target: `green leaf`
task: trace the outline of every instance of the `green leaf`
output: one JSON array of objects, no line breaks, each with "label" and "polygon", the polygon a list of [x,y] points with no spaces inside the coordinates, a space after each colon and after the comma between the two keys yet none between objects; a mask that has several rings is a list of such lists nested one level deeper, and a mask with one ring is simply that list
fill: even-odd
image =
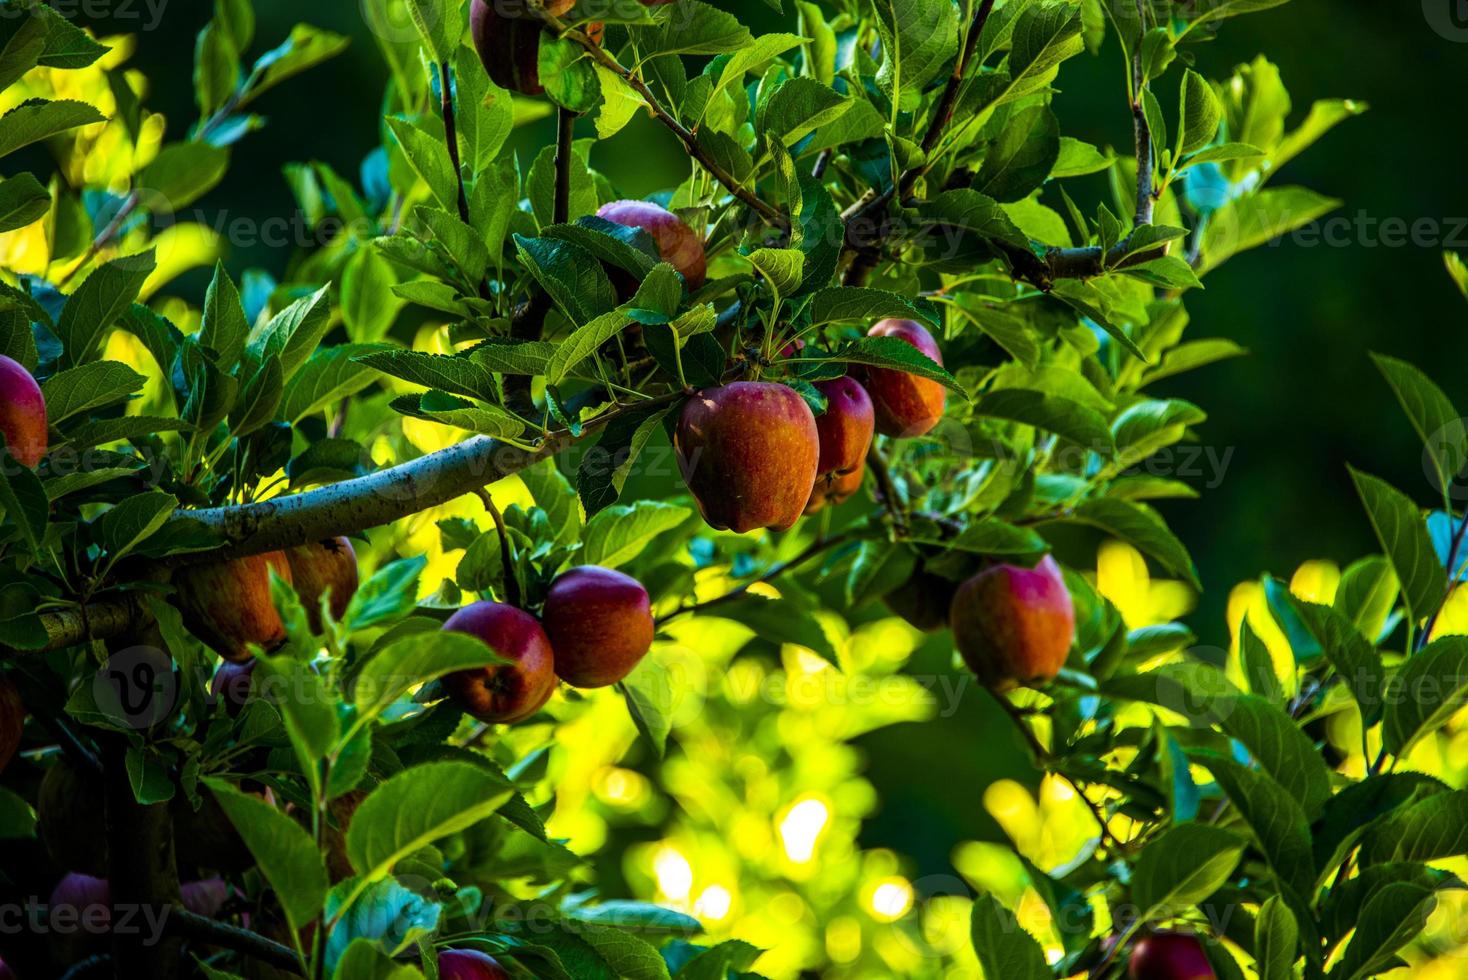
[{"label": "green leaf", "polygon": [[616,502],[625,486],[631,468],[647,444],[659,429],[664,418],[671,409],[653,409],[640,412],[620,413],[604,429],[596,445],[583,454],[578,467],[577,490],[588,517],[592,518]]},{"label": "green leaf", "polygon": [[933,328],[941,327],[940,316],[927,305],[917,303],[899,294],[879,289],[860,287],[829,287],[813,294],[809,307],[811,326],[818,327],[833,323],[855,322],[862,323],[888,318],[921,320]]},{"label": "green leaf", "polygon": [[1398,809],[1372,827],[1361,840],[1360,862],[1363,866],[1391,862],[1425,862],[1460,856],[1468,849],[1468,791],[1452,791],[1430,796],[1409,806]]},{"label": "green leaf", "polygon": [[1431,890],[1415,883],[1397,882],[1382,887],[1365,905],[1356,932],[1339,964],[1332,970],[1331,977],[1343,980],[1366,980],[1380,975],[1395,964],[1397,951],[1422,932],[1436,904],[1436,897]]},{"label": "green leaf", "polygon": [[602,266],[590,252],[576,244],[564,240],[548,238],[529,238],[515,234],[514,240],[520,260],[571,321],[578,325],[586,325],[597,318],[606,316],[616,305],[616,292]]},{"label": "green leaf", "polygon": [[416,396],[403,396],[392,401],[392,407],[403,414],[459,428],[498,439],[514,438],[524,431],[526,424],[507,410],[496,405],[478,404],[445,393],[432,391]]},{"label": "green leaf", "polygon": [[50,194],[30,173],[22,173],[10,178],[0,180],[0,233],[8,232],[29,225],[44,216],[50,208]]},{"label": "green leaf", "polygon": [[198,342],[216,353],[222,366],[233,367],[242,356],[250,328],[238,289],[220,261],[216,266],[213,279],[206,293]]},{"label": "green leaf", "polygon": [[448,835],[463,831],[492,815],[514,792],[502,778],[479,766],[461,761],[427,763],[401,772],[379,785],[359,806],[346,833],[346,855],[365,882],[383,878],[402,859]]},{"label": "green leaf", "polygon": [[360,720],[374,718],[415,687],[457,671],[469,670],[506,662],[479,638],[463,634],[440,631],[426,634],[415,634],[393,642],[372,654],[354,680],[352,696]]},{"label": "green leaf", "polygon": [[746,942],[739,940],[728,940],[699,953],[687,962],[677,974],[679,980],[726,980],[732,970],[739,976],[748,976],[741,972],[751,967],[762,951]]},{"label": "green leaf", "polygon": [[460,18],[460,4],[451,0],[406,0],[406,6],[410,17],[423,42],[434,59],[441,63],[448,61],[457,47],[459,38],[464,31]]},{"label": "green leaf", "polygon": [[312,294],[296,301],[276,315],[259,331],[259,335],[250,345],[250,350],[258,354],[262,360],[273,354],[280,357],[284,381],[289,382],[304,363],[319,347],[332,326],[328,284]]},{"label": "green leaf", "polygon": [[982,164],[973,180],[972,189],[1003,203],[1020,201],[1039,188],[1049,176],[1059,157],[1060,147],[1059,121],[1048,105],[1041,104],[1028,107],[1008,117],[999,133],[990,143]]},{"label": "green leaf", "polygon": [[[302,771],[313,786],[319,789],[321,762],[336,748],[341,736],[337,694],[310,664],[286,654],[278,656],[258,655],[256,676],[274,684],[283,695],[274,699]],[[272,569],[271,578],[272,595],[278,608],[284,609],[282,595],[294,601],[294,594],[289,587]],[[304,617],[297,609],[301,617],[301,632],[305,634]],[[315,653],[314,645],[305,652]]]},{"label": "green leaf", "polygon": [[826,363],[831,362],[859,364],[896,370],[938,382],[954,392],[967,397],[967,393],[959,381],[945,369],[915,347],[896,337],[865,337],[848,343],[829,355],[805,358],[805,363]]},{"label": "green leaf", "polygon": [[619,334],[633,322],[625,311],[618,309],[597,317],[576,330],[558,346],[546,367],[547,384],[558,385],[570,374],[571,370],[593,354],[601,345]]},{"label": "green leaf", "polygon": [[318,348],[284,388],[280,402],[280,416],[284,421],[294,424],[302,418],[322,411],[363,390],[377,380],[377,374],[359,359],[364,355],[391,350],[387,344],[346,344],[337,346]]},{"label": "green leaf", "polygon": [[1104,498],[1085,502],[1075,509],[1074,521],[1096,527],[1125,541],[1154,558],[1170,572],[1183,578],[1195,588],[1202,590],[1196,567],[1184,546],[1153,511],[1140,504],[1123,500]]},{"label": "green leaf", "polygon": [[625,699],[630,714],[639,732],[648,742],[660,758],[664,755],[672,724],[672,715],[675,705],[673,679],[665,662],[654,653],[645,657],[618,686]]},{"label": "green leaf", "polygon": [[261,873],[273,890],[292,927],[298,929],[317,918],[324,902],[328,885],[326,871],[314,841],[300,825],[266,802],[238,791],[229,783],[216,777],[206,777],[202,780],[211,791],[252,854]]},{"label": "green leaf", "polygon": [[23,102],[0,118],[0,158],[23,147],[81,126],[105,121],[105,117],[93,106],[84,102],[69,100],[48,101],[36,99]]},{"label": "green leaf", "polygon": [[1434,641],[1410,657],[1397,671],[1387,684],[1392,696],[1387,698],[1382,730],[1383,744],[1396,757],[1406,756],[1421,738],[1442,728],[1464,706],[1464,698],[1468,693],[1468,637],[1448,636]]},{"label": "green leaf", "polygon": [[1309,894],[1316,878],[1308,821],[1305,813],[1290,792],[1266,774],[1250,769],[1223,757],[1200,753],[1195,759],[1210,770],[1221,787],[1245,821],[1275,874],[1299,894]]},{"label": "green leaf", "polygon": [[1073,400],[1050,392],[1016,387],[990,391],[979,398],[975,407],[976,416],[1006,419],[1052,432],[1088,449],[1108,456],[1115,452],[1111,433],[1102,415],[1092,408]]},{"label": "green leaf", "polygon": [[1439,489],[1445,492],[1452,488],[1468,461],[1468,433],[1463,420],[1446,395],[1425,374],[1409,363],[1382,355],[1373,354],[1373,360],[1388,382],[1426,449],[1436,474]]},{"label": "green leaf", "polygon": [[98,541],[106,550],[111,561],[115,562],[136,548],[159,530],[178,507],[178,500],[173,495],[155,490],[129,497],[112,507],[97,520]]},{"label": "green leaf", "polygon": [[38,553],[45,539],[49,515],[49,501],[41,481],[33,470],[15,464],[6,457],[6,465],[0,466],[0,516],[7,518],[16,525],[33,554]]},{"label": "green leaf", "polygon": [[1307,627],[1319,643],[1326,658],[1354,695],[1367,726],[1381,719],[1386,676],[1379,651],[1362,634],[1356,625],[1335,609],[1295,599],[1295,605]]},{"label": "green leaf", "polygon": [[521,471],[518,476],[540,508],[546,512],[556,544],[570,545],[579,540],[582,521],[576,491],[557,466],[555,459],[546,459]]},{"label": "green leaf", "polygon": [[1209,897],[1229,880],[1243,853],[1245,842],[1230,832],[1206,824],[1188,823],[1174,826],[1147,844],[1138,858],[1133,873],[1131,890],[1133,901],[1142,912],[1143,920],[1150,920],[1181,912]]},{"label": "green leaf", "polygon": [[854,107],[856,100],[839,94],[826,85],[808,77],[793,77],[780,84],[768,98],[761,102],[756,121],[756,129],[766,141],[777,141],[785,146],[793,146],[819,128],[838,119]]},{"label": "green leaf", "polygon": [[682,912],[645,902],[626,900],[613,900],[590,905],[563,903],[562,914],[573,921],[614,928],[636,933],[662,935],[699,933],[703,930],[699,920]]},{"label": "green leaf", "polygon": [[415,557],[402,559],[384,564],[355,594],[342,620],[350,632],[360,631],[401,618],[413,609],[418,591],[418,580],[427,560],[421,555]]},{"label": "green leaf", "polygon": [[1283,700],[1284,694],[1268,648],[1258,637],[1250,625],[1246,615],[1240,626],[1239,639],[1240,664],[1251,691],[1272,704],[1279,704]]},{"label": "green leaf", "polygon": [[341,53],[349,44],[349,38],[306,24],[296,24],[285,42],[260,57],[253,66],[258,82],[247,90],[238,105],[241,109],[252,103],[256,98],[285,81]]},{"label": "green leaf", "polygon": [[754,42],[751,33],[736,17],[699,0],[681,0],[676,16],[667,18],[656,27],[634,27],[629,30],[636,41],[641,58],[645,62],[658,55],[679,54],[693,54],[714,55],[742,50]]},{"label": "green leaf", "polygon": [[634,504],[609,507],[596,514],[586,525],[583,535],[582,563],[613,568],[626,564],[638,556],[654,537],[685,522],[693,514],[689,508],[650,500],[642,500]]},{"label": "green leaf", "polygon": [[147,380],[127,366],[117,361],[99,361],[61,371],[46,380],[41,387],[46,407],[48,423],[52,425],[99,407],[119,402],[142,390]]},{"label": "green leaf", "polygon": [[416,351],[390,350],[356,356],[359,362],[386,374],[409,382],[475,399],[492,400],[497,397],[495,382],[491,372],[471,357],[450,355],[439,355]]},{"label": "green leaf", "polygon": [[65,363],[74,366],[94,360],[104,335],[136,299],[143,284],[155,268],[154,251],[149,251],[117,259],[96,268],[67,300],[57,324],[57,334],[65,348]]},{"label": "green leaf", "polygon": [[1199,151],[1212,142],[1217,134],[1223,113],[1221,104],[1209,83],[1198,73],[1190,69],[1184,74],[1180,96],[1180,134],[1179,155],[1183,156]]},{"label": "green leaf", "polygon": [[227,171],[231,155],[227,149],[195,140],[170,144],[162,148],[155,159],[138,175],[136,189],[143,195],[142,202],[154,214],[173,214],[193,203],[217,186]]},{"label": "green leaf", "polygon": [[1015,22],[1011,40],[1008,68],[1011,79],[1008,99],[1042,88],[1053,76],[1061,62],[1081,52],[1084,46],[1080,8],[1063,0],[1042,0],[1025,7]]},{"label": "green leaf", "polygon": [[1382,547],[1396,572],[1409,613],[1414,621],[1423,622],[1438,609],[1447,591],[1446,573],[1435,552],[1420,509],[1407,496],[1380,479],[1350,468],[1350,473]]},{"label": "green leaf", "polygon": [[1235,255],[1278,239],[1292,231],[1309,223],[1339,207],[1341,202],[1300,187],[1271,188],[1235,199],[1227,206],[1214,213],[1204,234],[1200,274],[1216,268]]},{"label": "green leaf", "polygon": [[428,187],[438,204],[447,210],[457,210],[458,183],[444,143],[405,119],[389,116],[386,122],[401,146],[410,165]]},{"label": "green leaf", "polygon": [[985,893],[974,899],[971,916],[971,934],[973,946],[985,976],[1013,980],[1050,980],[1052,975],[1042,947],[1032,936],[1019,926],[1016,916],[991,894]]},{"label": "green leaf", "polygon": [[954,5],[946,2],[922,2],[918,0],[872,0],[880,36],[883,60],[877,75],[877,83],[889,98],[910,108],[915,108],[918,95],[941,74],[957,53],[961,31]]},{"label": "green leaf", "polygon": [[760,248],[746,257],[765,280],[778,297],[787,298],[796,294],[803,280],[805,255],[796,249]]},{"label": "green leaf", "polygon": [[1260,980],[1293,980],[1299,940],[1299,929],[1294,915],[1281,897],[1276,894],[1264,902],[1255,921],[1254,939],[1254,953]]},{"label": "green leaf", "polygon": [[755,594],[748,594],[707,611],[707,615],[729,619],[748,627],[761,639],[775,643],[790,643],[810,649],[839,669],[839,654],[823,626],[807,607],[792,599],[775,599]]}]

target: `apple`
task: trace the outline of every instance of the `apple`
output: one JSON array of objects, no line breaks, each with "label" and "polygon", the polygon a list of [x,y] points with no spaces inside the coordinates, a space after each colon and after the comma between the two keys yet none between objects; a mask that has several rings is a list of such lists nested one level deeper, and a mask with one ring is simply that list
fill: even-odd
[{"label": "apple", "polygon": [[25,467],[34,468],[44,456],[48,447],[47,414],[45,401],[38,383],[22,365],[7,356],[0,355],[0,431],[12,456]]},{"label": "apple", "polygon": [[704,390],[685,402],[676,428],[675,443],[681,471],[706,523],[715,528],[743,533],[764,527],[779,531],[791,528],[801,515],[814,489],[819,458],[819,436],[814,416],[802,397],[786,385],[761,382],[737,382]]},{"label": "apple", "polygon": [[999,692],[1020,685],[1053,681],[1065,662],[1076,632],[1073,602],[1057,563],[1049,554],[1032,569],[1009,564],[993,565],[960,585],[951,603],[950,620],[957,648],[968,665],[984,684]]},{"label": "apple", "polygon": [[479,638],[497,654],[509,662],[450,674],[444,678],[444,686],[467,712],[482,721],[492,723],[515,723],[530,717],[542,708],[555,690],[556,681],[553,648],[540,624],[529,614],[512,606],[483,600],[461,608],[445,622],[443,629],[468,634]]},{"label": "apple", "polygon": [[232,717],[237,716],[251,697],[253,681],[253,675],[258,662],[252,658],[242,663],[223,662],[212,679],[210,687],[211,696],[225,701],[227,713]]},{"label": "apple", "polygon": [[649,233],[657,243],[661,257],[682,275],[689,290],[694,292],[706,282],[706,259],[703,241],[694,230],[675,214],[654,203],[636,200],[622,200],[603,205],[597,212],[598,217],[625,226],[639,228]]},{"label": "apple", "polygon": [[437,963],[438,973],[440,980],[510,980],[510,974],[493,958],[487,954],[476,950],[461,950],[450,949],[439,952]]},{"label": "apple", "polygon": [[195,914],[209,918],[215,917],[228,899],[230,890],[228,884],[218,876],[202,880],[183,882],[180,887],[181,904],[187,909]]},{"label": "apple", "polygon": [[1206,956],[1202,943],[1193,935],[1175,932],[1161,932],[1147,935],[1134,945],[1127,969],[1132,980],[1216,980],[1216,975]]},{"label": "apple", "polygon": [[190,566],[180,572],[177,579],[179,603],[185,624],[193,634],[207,643],[227,660],[241,664],[252,657],[248,644],[255,644],[268,651],[276,649],[286,641],[286,629],[270,593],[270,573],[272,569],[288,582],[292,581],[291,567],[284,552],[279,551],[230,561]]},{"label": "apple", "polygon": [[550,587],[541,618],[553,649],[556,674],[565,682],[577,688],[597,688],[611,685],[625,678],[649,651],[655,632],[648,593],[637,580],[621,572],[595,566],[581,566],[559,575]]},{"label": "apple", "polygon": [[[68,965],[76,963],[97,950],[105,948],[112,923],[112,899],[109,881],[104,878],[74,872],[64,875],[50,894],[48,915],[58,924],[65,922],[68,928],[64,930],[58,927],[54,932],[54,955]],[[94,832],[101,834],[104,830],[99,827]]]},{"label": "apple", "polygon": [[917,629],[924,632],[936,632],[949,624],[949,613],[953,598],[957,590],[957,583],[920,568],[903,585],[884,596],[882,600],[891,611]]},{"label": "apple", "polygon": [[38,835],[55,865],[95,875],[105,874],[108,866],[108,847],[104,828],[98,823],[106,805],[100,776],[84,770],[64,755],[47,769],[40,786],[36,806]]},{"label": "apple", "polygon": [[810,498],[803,512],[807,515],[817,513],[829,506],[839,506],[860,490],[865,474],[865,466],[864,462],[857,468],[846,473],[830,473],[818,477]]},{"label": "apple", "polygon": [[305,607],[312,631],[318,633],[322,631],[321,598],[329,594],[329,607],[332,619],[341,620],[359,584],[359,573],[354,548],[347,537],[334,537],[291,549],[286,554],[295,590]]},{"label": "apple", "polygon": [[865,388],[854,378],[845,376],[830,381],[818,382],[815,386],[827,399],[827,410],[816,418],[819,441],[818,474],[847,474],[863,466],[874,436],[875,420],[873,403]]},{"label": "apple", "polygon": [[[869,367],[864,371],[864,380],[874,405],[876,431],[894,437],[914,437],[923,435],[934,428],[943,416],[946,394],[944,387],[937,382],[899,370]],[[894,337],[911,345],[940,365],[943,361],[940,349],[929,331],[921,324],[911,320],[887,319],[879,322],[868,331],[869,337]]]},{"label": "apple", "polygon": [[18,751],[22,737],[26,712],[18,688],[8,677],[0,675],[0,772],[3,772]]},{"label": "apple", "polygon": [[[539,78],[539,48],[544,25],[529,12],[524,0],[473,0],[470,12],[471,33],[476,50],[490,78],[500,87],[526,95],[539,95],[545,92]],[[547,11],[556,16],[565,15],[574,5],[576,0],[549,0],[545,4]],[[596,43],[601,41],[603,24],[593,23],[586,26],[586,32]]]}]

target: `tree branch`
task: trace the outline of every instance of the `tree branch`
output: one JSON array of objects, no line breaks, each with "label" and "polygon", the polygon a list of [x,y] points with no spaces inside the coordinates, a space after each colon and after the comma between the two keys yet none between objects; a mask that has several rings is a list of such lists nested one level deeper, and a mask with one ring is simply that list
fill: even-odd
[{"label": "tree branch", "polygon": [[[1142,60],[1142,45],[1140,37],[1132,56],[1132,109],[1134,125],[1137,163],[1137,186],[1136,209],[1134,224],[1138,227],[1152,224],[1155,200],[1153,188],[1153,152],[1151,132],[1146,116],[1143,96],[1146,82],[1144,67]],[[1146,24],[1143,0],[1136,0],[1142,37],[1146,37]]]},{"label": "tree branch", "polygon": [[848,541],[850,536],[845,533],[829,538],[817,540],[792,559],[773,566],[760,576],[722,595],[715,598],[681,607],[656,620],[659,627],[683,615],[702,611],[731,602],[747,594],[754,585],[768,583],[789,571],[803,565],[819,555]]},{"label": "tree branch", "polygon": [[447,63],[437,65],[440,91],[440,105],[445,131],[445,137],[449,158],[453,168],[457,186],[457,205],[460,218],[466,225],[470,224],[470,212],[464,184],[452,95],[450,72]]},{"label": "tree branch", "polygon": [[250,930],[213,920],[192,912],[180,906],[173,906],[168,909],[166,920],[166,930],[183,938],[233,951],[294,974],[304,976],[299,959],[292,949]]},{"label": "tree branch", "polygon": [[495,504],[487,490],[479,488],[476,492],[492,519],[500,540],[501,558],[505,580],[505,597],[508,604],[518,609],[523,607],[523,596],[519,580],[515,570],[513,550],[502,513]]},{"label": "tree branch", "polygon": [[638,92],[655,118],[678,137],[692,157],[735,197],[758,213],[768,222],[778,227],[785,225],[785,218],[779,210],[761,199],[719,164],[698,144],[696,134],[685,126],[663,106],[640,76],[623,66],[599,44],[582,31],[572,27],[559,17],[546,10],[540,0],[529,0],[528,10],[558,34],[582,46],[597,63],[617,74]]}]

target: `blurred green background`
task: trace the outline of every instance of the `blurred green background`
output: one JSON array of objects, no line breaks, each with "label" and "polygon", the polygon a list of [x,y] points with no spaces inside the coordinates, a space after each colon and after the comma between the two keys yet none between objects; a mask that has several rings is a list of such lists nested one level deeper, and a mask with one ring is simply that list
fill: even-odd
[{"label": "blurred green background", "polygon": [[[1352,0],[1297,0],[1281,8],[1228,22],[1219,40],[1194,48],[1202,74],[1218,79],[1262,51],[1278,64],[1295,102],[1294,123],[1315,99],[1345,96],[1370,102],[1371,112],[1344,124],[1275,179],[1277,183],[1301,183],[1344,200],[1345,243],[1303,245],[1292,238],[1234,259],[1189,300],[1193,337],[1228,336],[1249,347],[1253,356],[1217,365],[1173,383],[1166,393],[1196,402],[1212,415],[1199,434],[1218,456],[1231,452],[1222,480],[1199,500],[1166,505],[1167,516],[1196,557],[1207,589],[1191,622],[1205,644],[1227,645],[1223,609],[1231,586],[1264,570],[1286,575],[1306,558],[1329,558],[1343,563],[1375,547],[1344,467],[1347,462],[1381,475],[1428,504],[1433,498],[1416,440],[1366,355],[1373,349],[1406,358],[1426,368],[1460,404],[1468,403],[1468,387],[1453,368],[1468,355],[1463,301],[1443,271],[1440,250],[1450,244],[1468,252],[1468,181],[1463,180],[1464,130],[1456,107],[1468,69],[1468,30],[1456,42],[1435,31],[1416,1],[1394,4]],[[292,206],[281,168],[287,162],[317,158],[354,175],[364,149],[376,143],[385,70],[353,0],[301,4],[292,0],[257,0],[260,39],[280,38],[299,19],[355,37],[346,57],[266,96],[255,108],[269,117],[268,129],[241,142],[227,180],[198,205],[205,220],[278,217]],[[996,831],[981,804],[982,789],[1001,774],[1032,781],[1023,750],[985,696],[971,693],[953,716],[923,726],[899,725],[862,739],[872,781],[883,792],[880,812],[863,830],[864,845],[897,847],[917,860],[917,874],[947,874],[954,842]],[[130,17],[88,21],[99,33],[139,33],[139,48],[132,62],[156,85],[147,104],[169,117],[169,137],[180,137],[194,116],[189,78],[194,36],[210,15],[211,4],[173,0],[151,31],[145,3],[129,4]],[[1066,133],[1130,152],[1130,115],[1125,105],[1121,58],[1113,41],[1100,57],[1070,62],[1056,106]],[[599,149],[593,162],[632,197],[676,183],[687,163],[667,133],[642,120]],[[1387,247],[1374,230],[1386,219],[1434,222],[1425,242]],[[288,250],[234,249],[227,262],[234,273],[256,265],[280,274],[290,257]],[[779,17],[753,0],[723,0],[719,5],[742,14],[756,31],[775,29]],[[946,672],[949,653],[939,640],[913,660],[913,672]],[[549,123],[540,123],[519,136],[529,148],[550,139]],[[202,296],[205,272],[175,288]]]}]

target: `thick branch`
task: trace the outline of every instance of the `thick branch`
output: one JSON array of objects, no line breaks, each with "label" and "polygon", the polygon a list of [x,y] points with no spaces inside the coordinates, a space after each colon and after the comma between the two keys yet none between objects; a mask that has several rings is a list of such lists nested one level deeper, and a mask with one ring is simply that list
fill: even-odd
[{"label": "thick branch", "polygon": [[713,159],[698,143],[696,135],[663,106],[639,75],[623,66],[598,43],[582,31],[573,28],[559,17],[546,11],[539,0],[532,0],[528,8],[558,34],[582,46],[597,63],[619,75],[640,95],[655,118],[678,137],[692,157],[734,196],[777,227],[786,222],[780,211],[760,198]]},{"label": "thick branch", "polygon": [[230,950],[297,975],[303,975],[300,962],[295,952],[290,948],[252,931],[201,916],[179,906],[174,906],[168,909],[167,928],[170,933],[204,944]]}]

